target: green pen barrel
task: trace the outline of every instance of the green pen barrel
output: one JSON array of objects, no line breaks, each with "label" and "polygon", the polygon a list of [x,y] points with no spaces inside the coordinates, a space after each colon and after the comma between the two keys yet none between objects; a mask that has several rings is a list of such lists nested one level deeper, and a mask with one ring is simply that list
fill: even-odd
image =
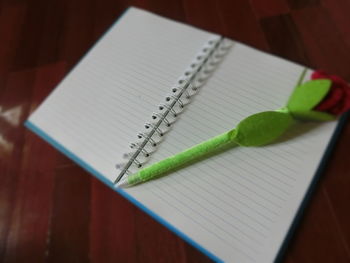
[{"label": "green pen barrel", "polygon": [[132,185],[147,181],[177,170],[197,161],[199,161],[212,155],[232,147],[236,145],[234,141],[235,130],[231,130],[231,131],[221,134],[215,137],[194,146],[182,152],[158,162],[143,169],[132,175],[128,176],[128,183]]}]

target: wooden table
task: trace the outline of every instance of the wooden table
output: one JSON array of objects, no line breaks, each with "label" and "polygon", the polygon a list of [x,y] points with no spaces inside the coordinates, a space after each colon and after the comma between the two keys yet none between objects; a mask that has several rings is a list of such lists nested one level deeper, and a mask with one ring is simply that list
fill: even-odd
[{"label": "wooden table", "polygon": [[[139,1],[95,0],[0,0],[0,234],[0,261],[7,262],[210,262],[205,256],[88,174],[35,135],[24,128],[22,124],[29,114],[47,95],[121,13],[131,4],[177,20],[219,33],[258,48],[314,68],[321,68],[350,80],[350,0],[328,0],[206,1],[194,0],[182,1],[148,0]],[[348,121],[302,221],[287,250],[284,262],[350,262],[350,126]]]}]

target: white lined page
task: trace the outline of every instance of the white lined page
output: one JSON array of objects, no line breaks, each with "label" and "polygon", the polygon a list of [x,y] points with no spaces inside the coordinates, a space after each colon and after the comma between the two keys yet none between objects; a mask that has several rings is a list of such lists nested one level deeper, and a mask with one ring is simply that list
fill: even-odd
[{"label": "white lined page", "polygon": [[32,115],[29,120],[61,144],[110,180],[114,179],[118,172],[115,168],[116,164],[121,161],[123,154],[129,150],[129,144],[137,140],[136,134],[144,130],[144,123],[151,120],[151,115],[176,83],[204,44],[217,36],[194,28],[189,26],[174,22],[135,8],[130,8],[126,13],[82,60]]},{"label": "white lined page", "polygon": [[[167,176],[145,184],[125,190],[204,247],[227,262],[269,262],[273,261],[293,219],[294,215],[315,172],[332,133],[336,123],[324,123],[311,130],[312,124],[305,124],[302,129],[311,129],[299,136],[281,143],[258,148],[236,148]],[[254,113],[280,108],[285,104],[304,68],[300,66],[260,52],[240,44],[235,44],[226,59],[202,89],[174,127],[172,131],[152,158],[152,162],[158,161],[194,145],[202,141],[231,129],[242,119]]]}]

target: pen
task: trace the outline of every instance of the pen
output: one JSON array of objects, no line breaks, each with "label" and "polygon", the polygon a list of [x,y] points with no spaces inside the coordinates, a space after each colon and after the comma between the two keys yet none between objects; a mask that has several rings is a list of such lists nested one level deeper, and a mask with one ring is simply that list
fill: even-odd
[{"label": "pen", "polygon": [[335,116],[324,111],[318,109],[323,101],[328,102],[329,98],[326,97],[331,88],[332,82],[328,79],[316,79],[297,86],[287,102],[287,106],[274,111],[267,111],[254,114],[242,120],[236,127],[236,128],[205,141],[190,148],[156,163],[144,168],[137,172],[121,179],[116,185],[116,187],[126,187],[131,186],[151,180],[175,171],[193,163],[204,159],[220,152],[231,148],[235,146],[260,146],[268,144],[280,137],[290,126],[296,123],[300,120],[313,120],[324,121],[333,120]]},{"label": "pen", "polygon": [[[258,113],[250,116],[239,123],[236,128],[205,141],[190,148],[138,171],[137,173],[125,177],[116,184],[117,187],[126,187],[134,185],[160,177],[184,167],[195,162],[202,160],[220,152],[227,150],[237,145],[244,146],[258,146],[266,144],[270,142],[283,133],[293,122],[293,117],[286,111],[281,110],[277,111],[270,111]],[[271,123],[278,123],[272,128]],[[257,129],[256,125],[260,126]]]}]

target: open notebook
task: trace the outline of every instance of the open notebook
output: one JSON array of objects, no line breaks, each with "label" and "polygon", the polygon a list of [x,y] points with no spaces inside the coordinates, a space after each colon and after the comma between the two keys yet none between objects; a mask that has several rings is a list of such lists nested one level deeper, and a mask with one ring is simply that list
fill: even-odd
[{"label": "open notebook", "polygon": [[[277,258],[309,187],[312,182],[338,122],[330,122],[319,125],[305,124],[304,130],[289,134],[290,139],[264,147],[252,148],[237,147],[165,177],[137,186],[117,191],[213,259],[217,261],[236,262],[272,262]],[[129,8],[123,16],[91,50],[30,117],[26,125],[94,175],[112,187],[118,173],[115,166],[123,161],[123,154],[128,151],[129,143],[137,141],[136,134],[144,129],[144,123],[149,121],[153,112],[159,112],[158,106],[184,76],[184,72],[189,69],[191,64],[206,46],[219,40],[220,36],[160,17],[135,8]],[[284,105],[301,75],[304,67],[264,53],[230,40],[226,40],[231,46],[206,82],[192,98],[150,158],[148,164],[152,163],[179,152],[200,142],[231,129],[242,119],[257,112],[276,109]],[[305,79],[311,74],[309,69]]]}]

